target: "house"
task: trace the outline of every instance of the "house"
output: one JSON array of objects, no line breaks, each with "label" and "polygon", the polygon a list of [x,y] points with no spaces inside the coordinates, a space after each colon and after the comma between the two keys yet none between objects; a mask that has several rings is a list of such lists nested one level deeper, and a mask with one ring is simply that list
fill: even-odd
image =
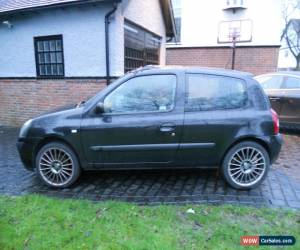
[{"label": "house", "polygon": [[279,57],[278,66],[279,70],[300,70],[300,43],[299,45],[300,37],[300,19],[292,18],[291,18],[284,29],[281,37],[281,41],[282,45],[279,53]]},{"label": "house", "polygon": [[[225,68],[232,68],[253,73],[258,74],[276,71],[280,44],[281,26],[281,0],[213,0],[209,1],[189,0],[173,0],[173,5],[175,16],[175,22],[180,32],[180,36],[176,41],[172,40],[167,47],[167,64],[176,65],[190,65]],[[235,44],[235,50],[232,49]],[[234,37],[235,43],[232,42]]]},{"label": "house", "polygon": [[174,20],[172,6],[169,0],[41,0],[37,1],[21,0],[0,0],[0,125],[19,125],[30,118],[44,112],[66,104],[77,103],[93,95],[114,79],[128,71],[147,64],[165,64],[165,42],[174,36]]}]

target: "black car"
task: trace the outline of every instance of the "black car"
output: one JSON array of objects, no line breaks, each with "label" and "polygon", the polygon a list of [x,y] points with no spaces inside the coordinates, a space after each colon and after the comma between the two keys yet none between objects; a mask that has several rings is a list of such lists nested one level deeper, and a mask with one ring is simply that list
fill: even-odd
[{"label": "black car", "polygon": [[227,182],[232,186],[239,189],[248,189],[257,186],[266,176],[271,164],[275,161],[280,151],[282,142],[277,115],[271,109],[269,101],[260,86],[249,74],[240,72],[214,69],[173,67],[146,67],[127,74],[110,85],[94,97],[72,108],[40,116],[25,123],[21,129],[18,141],[18,147],[22,161],[27,169],[36,171],[37,175],[49,186],[64,188],[74,183],[82,170],[127,169],[188,168],[204,167],[208,168],[219,167]]},{"label": "black car", "polygon": [[254,78],[261,83],[261,85],[270,99],[271,105],[272,107],[278,114],[282,128],[289,129],[293,129],[300,130],[300,72],[293,72],[279,72],[261,75]]}]

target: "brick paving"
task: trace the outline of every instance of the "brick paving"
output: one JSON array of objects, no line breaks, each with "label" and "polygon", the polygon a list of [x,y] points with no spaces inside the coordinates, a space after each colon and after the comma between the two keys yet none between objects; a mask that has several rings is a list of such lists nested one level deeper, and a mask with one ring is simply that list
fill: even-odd
[{"label": "brick paving", "polygon": [[111,171],[85,172],[76,184],[69,189],[57,190],[49,188],[41,183],[34,173],[24,169],[20,161],[15,144],[17,139],[17,135],[18,131],[16,129],[0,127],[0,194],[13,195],[18,195],[36,193],[62,198],[90,199],[94,201],[113,200],[132,202],[139,204],[182,204],[186,203],[219,204],[229,204],[263,206],[286,207],[300,209],[300,135],[284,135],[284,146],[279,158],[269,173],[268,177],[258,188],[248,191],[238,191],[228,186],[216,170],[174,170],[136,171]]}]

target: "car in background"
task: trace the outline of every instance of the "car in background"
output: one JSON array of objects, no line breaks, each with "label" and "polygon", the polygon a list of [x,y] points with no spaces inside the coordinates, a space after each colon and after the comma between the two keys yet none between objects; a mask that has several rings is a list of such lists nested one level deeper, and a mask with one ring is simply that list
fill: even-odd
[{"label": "car in background", "polygon": [[272,108],[276,111],[279,116],[281,128],[290,129],[295,129],[300,130],[300,72],[275,72],[277,73],[272,73],[260,75],[255,77],[255,78],[261,85],[265,92],[268,96],[270,100]]}]

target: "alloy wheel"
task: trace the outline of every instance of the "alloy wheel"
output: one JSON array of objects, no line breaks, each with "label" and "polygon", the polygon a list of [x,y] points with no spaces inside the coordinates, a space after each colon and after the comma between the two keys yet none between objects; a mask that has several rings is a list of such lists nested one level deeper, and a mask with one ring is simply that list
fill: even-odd
[{"label": "alloy wheel", "polygon": [[228,171],[229,175],[233,182],[241,186],[246,187],[251,186],[258,182],[263,176],[266,170],[266,160],[263,153],[259,149],[252,147],[245,147],[237,150],[232,156],[229,161],[228,166]]},{"label": "alloy wheel", "polygon": [[74,164],[72,158],[69,153],[64,150],[60,148],[48,148],[41,156],[39,162],[39,170],[42,177],[48,184],[55,186],[63,186],[71,180],[74,173]]}]

